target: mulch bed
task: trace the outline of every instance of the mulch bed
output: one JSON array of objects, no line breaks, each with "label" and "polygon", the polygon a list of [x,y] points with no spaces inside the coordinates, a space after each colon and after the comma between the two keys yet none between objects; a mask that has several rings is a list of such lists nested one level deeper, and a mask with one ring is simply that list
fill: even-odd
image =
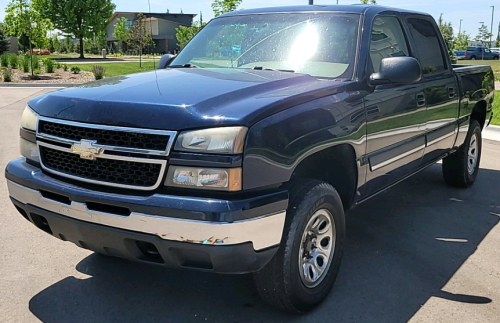
[{"label": "mulch bed", "polygon": [[[94,80],[93,74],[89,72],[82,71],[78,74],[74,74],[70,71],[65,71],[61,69],[56,70],[55,73],[42,73],[32,78],[31,73],[24,73],[20,70],[12,70],[12,83],[34,83],[57,84],[59,83],[64,84],[81,84],[89,82]],[[4,78],[0,77],[0,83],[3,83],[3,79]]]}]

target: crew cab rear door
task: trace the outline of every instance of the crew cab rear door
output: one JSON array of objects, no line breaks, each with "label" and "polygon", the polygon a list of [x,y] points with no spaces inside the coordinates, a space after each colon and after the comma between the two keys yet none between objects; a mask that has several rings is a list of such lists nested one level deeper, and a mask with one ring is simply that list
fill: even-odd
[{"label": "crew cab rear door", "polygon": [[457,132],[457,121],[459,110],[459,105],[458,94],[459,92],[457,80],[447,56],[446,48],[435,23],[432,18],[425,16],[413,15],[407,17],[406,21],[415,51],[422,68],[422,72],[425,89],[424,93],[426,105],[426,144],[423,161],[424,164],[434,161],[438,158],[443,156],[454,144]]}]

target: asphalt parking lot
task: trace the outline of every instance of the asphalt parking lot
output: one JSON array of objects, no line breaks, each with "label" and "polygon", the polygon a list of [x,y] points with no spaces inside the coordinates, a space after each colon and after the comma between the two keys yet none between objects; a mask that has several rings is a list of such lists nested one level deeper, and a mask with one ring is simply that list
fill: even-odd
[{"label": "asphalt parking lot", "polygon": [[0,88],[0,322],[7,322],[251,322],[500,322],[500,143],[484,139],[481,169],[474,187],[465,190],[446,187],[442,179],[440,165],[433,166],[349,212],[347,222],[348,244],[334,290],[325,302],[313,312],[302,316],[290,316],[266,307],[257,295],[250,276],[227,276],[190,272],[178,272],[101,256],[56,239],[37,229],[20,216],[10,203],[3,171],[8,161],[18,156],[19,121],[23,108],[30,97],[54,89],[32,88]]}]

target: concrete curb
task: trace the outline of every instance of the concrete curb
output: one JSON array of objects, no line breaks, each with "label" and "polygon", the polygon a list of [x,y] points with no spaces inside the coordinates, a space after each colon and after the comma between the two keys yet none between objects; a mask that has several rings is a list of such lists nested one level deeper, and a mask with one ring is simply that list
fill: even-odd
[{"label": "concrete curb", "polygon": [[83,84],[66,83],[66,84],[60,83],[62,84],[56,83],[0,83],[0,88],[7,88],[11,87],[16,88],[25,88],[29,87],[38,88],[60,88],[73,87],[78,86]]},{"label": "concrete curb", "polygon": [[496,141],[500,141],[500,126],[492,125],[491,125],[482,130],[482,135],[483,139],[493,140]]}]

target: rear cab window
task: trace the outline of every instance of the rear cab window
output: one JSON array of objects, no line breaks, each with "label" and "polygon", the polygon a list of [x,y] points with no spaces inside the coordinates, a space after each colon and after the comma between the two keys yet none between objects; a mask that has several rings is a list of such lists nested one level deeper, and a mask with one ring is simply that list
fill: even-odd
[{"label": "rear cab window", "polygon": [[448,70],[448,66],[443,47],[437,33],[435,26],[426,18],[409,17],[407,20],[409,31],[413,39],[414,45],[418,52],[418,56],[422,69],[422,74],[426,75],[431,74],[447,72]]}]

